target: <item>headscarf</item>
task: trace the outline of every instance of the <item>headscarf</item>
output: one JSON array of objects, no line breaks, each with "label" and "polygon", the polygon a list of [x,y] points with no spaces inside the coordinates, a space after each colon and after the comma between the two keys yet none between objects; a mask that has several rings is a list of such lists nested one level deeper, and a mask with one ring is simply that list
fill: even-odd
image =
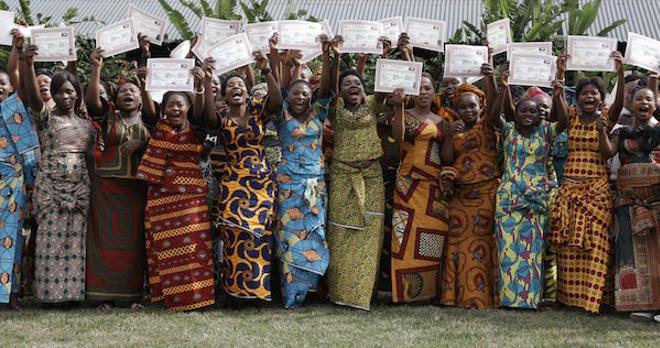
[{"label": "headscarf", "polygon": [[476,95],[479,101],[482,110],[484,110],[486,102],[486,97],[483,91],[473,85],[469,83],[463,83],[457,88],[453,98],[452,102],[455,108],[457,107],[461,97],[465,94],[470,93]]},{"label": "headscarf", "polygon": [[539,88],[537,87],[531,87],[523,94],[522,98],[526,98],[533,99],[540,97],[550,98],[549,94],[548,94]]}]

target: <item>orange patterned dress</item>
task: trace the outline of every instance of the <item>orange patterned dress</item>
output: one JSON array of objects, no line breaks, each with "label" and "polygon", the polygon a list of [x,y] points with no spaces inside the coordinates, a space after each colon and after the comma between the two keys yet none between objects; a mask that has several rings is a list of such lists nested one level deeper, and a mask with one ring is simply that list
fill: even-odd
[{"label": "orange patterned dress", "polygon": [[441,280],[441,304],[469,308],[492,308],[497,304],[498,296],[496,289],[498,276],[496,238],[494,234],[495,196],[498,187],[497,146],[497,139],[494,128],[484,117],[469,130],[453,135],[454,167],[458,173],[454,194],[450,203],[450,226],[443,266],[443,272]]},{"label": "orange patterned dress", "polygon": [[[564,304],[582,308],[590,312],[598,313],[608,288],[606,283],[611,254],[609,228],[612,217],[612,197],[608,182],[608,172],[605,159],[601,156],[598,147],[598,133],[595,122],[586,125],[581,123],[576,107],[571,107],[569,114],[568,139],[569,151],[565,166],[565,179],[558,193],[552,213],[550,241],[557,249],[558,278],[557,291],[557,300]],[[603,113],[608,120],[606,109]],[[612,127],[611,120],[608,129]]]}]

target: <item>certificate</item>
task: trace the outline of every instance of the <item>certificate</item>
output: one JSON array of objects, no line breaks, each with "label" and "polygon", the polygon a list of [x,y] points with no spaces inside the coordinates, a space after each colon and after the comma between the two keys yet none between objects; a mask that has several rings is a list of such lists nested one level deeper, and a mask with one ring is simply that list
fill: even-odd
[{"label": "certificate", "polygon": [[194,78],[191,71],[195,66],[195,59],[154,58],[147,59],[147,65],[148,73],[146,79],[146,91],[175,91],[192,92],[194,89]]},{"label": "certificate", "polygon": [[507,51],[507,44],[512,42],[511,32],[510,25],[510,20],[507,18],[487,24],[487,39],[490,46],[494,51],[494,54],[502,53]]},{"label": "certificate", "polygon": [[207,17],[203,17],[201,23],[201,31],[198,36],[196,44],[192,49],[192,51],[201,61],[208,57],[207,51],[216,43],[222,40],[239,33],[240,21],[232,21],[215,19]]},{"label": "certificate", "polygon": [[447,44],[445,48],[445,56],[444,77],[456,77],[460,78],[467,77],[477,77],[481,76],[481,65],[488,62],[488,47],[484,46],[458,45],[451,45]]},{"label": "certificate", "polygon": [[147,35],[147,37],[151,43],[158,45],[162,45],[165,29],[165,20],[162,19],[140,9],[130,4],[128,15],[129,18],[133,18],[136,32]]},{"label": "certificate", "polygon": [[556,57],[549,55],[540,55],[514,54],[511,59],[509,68],[510,72],[509,81],[509,85],[537,86],[551,88],[552,82],[555,78],[556,68]]},{"label": "certificate", "polygon": [[445,41],[446,33],[446,22],[415,18],[406,18],[406,32],[410,38],[410,42],[412,46],[438,52],[443,52],[444,50],[443,46]]},{"label": "certificate", "polygon": [[511,61],[510,60],[513,54],[531,54],[552,55],[552,42],[526,42],[524,43],[511,43],[507,44],[507,60]]},{"label": "certificate", "polygon": [[404,28],[403,21],[402,17],[391,17],[393,18],[388,18],[378,21],[383,24],[383,36],[384,36],[391,41],[393,46],[396,46],[401,33],[404,32]]},{"label": "certificate", "polygon": [[383,33],[383,24],[379,22],[363,21],[339,21],[339,33],[343,38],[343,42],[341,45],[341,49],[342,53],[357,53],[380,54],[384,53],[382,44],[379,40]]},{"label": "certificate", "polygon": [[273,35],[279,31],[279,24],[275,21],[271,21],[272,22],[253,23],[245,25],[244,30],[247,35],[254,50],[263,52],[265,54],[269,52],[270,48],[269,42]]},{"label": "certificate", "polygon": [[96,32],[96,47],[100,47],[104,50],[103,57],[108,57],[127,52],[139,48],[139,45],[133,19],[126,19],[107,26]]},{"label": "certificate", "polygon": [[215,70],[216,74],[223,74],[230,71],[249,64],[254,63],[253,50],[250,44],[249,39],[245,33],[241,33],[220,41],[214,45],[210,47],[207,53],[209,57],[213,57],[215,60]]},{"label": "certificate", "polygon": [[182,59],[186,58],[191,48],[191,44],[190,40],[186,40],[182,42],[170,52],[170,58],[173,58]]},{"label": "certificate", "polygon": [[39,50],[34,59],[35,62],[77,61],[75,41],[75,36],[72,27],[54,28],[34,29],[32,33],[31,43],[37,46]]},{"label": "certificate", "polygon": [[327,31],[322,23],[309,22],[305,21],[290,20],[280,22],[280,39],[278,47],[281,49],[296,49],[303,50],[320,49],[321,47],[319,36]]},{"label": "certificate", "polygon": [[420,90],[423,66],[422,62],[415,62],[399,60],[383,59],[378,59],[376,65],[374,92],[390,93],[399,88],[403,88],[407,95],[419,95]]},{"label": "certificate", "polygon": [[610,57],[611,53],[617,50],[617,39],[600,37],[576,36],[568,36],[566,47],[569,56],[567,62],[567,70],[596,71],[615,71],[614,60]]},{"label": "certificate", "polygon": [[10,33],[12,29],[16,27],[14,20],[15,16],[14,12],[6,11],[0,11],[0,45],[11,46],[13,45],[13,39]]},{"label": "certificate", "polygon": [[625,63],[638,66],[650,71],[657,73],[660,73],[660,41],[655,40],[635,33],[629,33],[628,38],[625,59]]}]

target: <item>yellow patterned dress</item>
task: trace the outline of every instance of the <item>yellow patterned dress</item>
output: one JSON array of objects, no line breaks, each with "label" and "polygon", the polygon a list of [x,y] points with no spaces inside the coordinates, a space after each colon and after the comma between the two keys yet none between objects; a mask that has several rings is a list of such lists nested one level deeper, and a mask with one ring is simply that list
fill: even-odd
[{"label": "yellow patterned dress", "polygon": [[439,293],[437,286],[442,266],[443,249],[448,229],[448,211],[447,202],[442,199],[438,179],[441,167],[440,156],[440,145],[447,132],[446,122],[434,123],[420,121],[406,112],[405,117],[405,136],[401,146],[401,162],[397,175],[392,228],[391,248],[392,252],[392,298],[395,303],[427,300],[437,297]]},{"label": "yellow patterned dress", "polygon": [[[553,208],[550,235],[550,241],[556,247],[558,272],[557,287],[557,301],[568,305],[582,308],[590,312],[598,313],[606,293],[611,291],[606,285],[611,255],[609,228],[612,218],[612,198],[608,182],[608,172],[605,160],[599,152],[598,132],[595,122],[584,124],[580,121],[576,108],[572,107],[569,112],[568,141],[569,149],[564,171],[565,179],[559,191]],[[607,120],[607,110],[602,112]]]}]

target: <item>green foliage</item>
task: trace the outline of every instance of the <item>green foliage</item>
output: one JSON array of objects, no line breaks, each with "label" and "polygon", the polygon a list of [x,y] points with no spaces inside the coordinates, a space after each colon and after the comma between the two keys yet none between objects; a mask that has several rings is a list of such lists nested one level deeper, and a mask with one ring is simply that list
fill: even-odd
[{"label": "green foliage", "polygon": [[180,12],[174,9],[168,4],[166,0],[157,0],[166,13],[169,19],[184,40],[188,40],[192,38],[193,34],[188,23]]},{"label": "green foliage", "polygon": [[248,4],[240,0],[240,5],[246,18],[248,23],[265,22],[272,21],[273,19],[269,12],[267,10],[267,6],[270,0],[250,0]]}]

